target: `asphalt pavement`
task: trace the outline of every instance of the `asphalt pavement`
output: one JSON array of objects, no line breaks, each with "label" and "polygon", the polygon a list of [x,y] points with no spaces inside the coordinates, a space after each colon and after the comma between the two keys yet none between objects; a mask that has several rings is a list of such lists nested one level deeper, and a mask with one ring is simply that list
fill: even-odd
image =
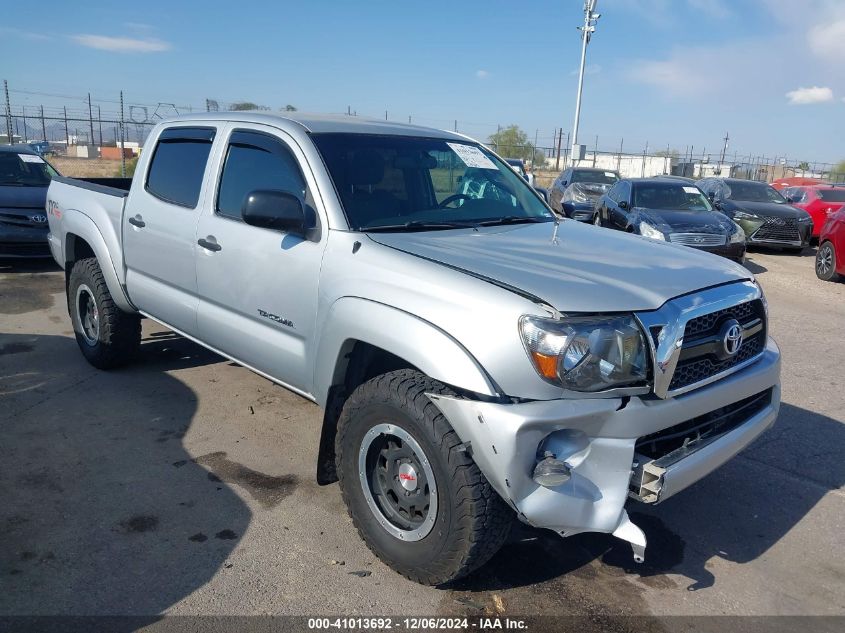
[{"label": "asphalt pavement", "polygon": [[804,256],[752,252],[748,267],[759,276],[770,304],[771,332],[783,350],[783,409],[775,426],[734,460],[681,494],[656,507],[630,506],[631,517],[648,535],[647,563],[634,565],[629,545],[608,535],[579,535],[566,539],[528,528],[517,529],[511,542],[480,572],[446,589],[418,586],[394,573],[374,557],[352,529],[336,485],[321,487],[315,483],[315,463],[322,413],[317,406],[145,319],[140,360],[125,369],[102,373],[84,362],[73,338],[64,300],[62,271],[50,264],[0,263],[0,615],[296,614],[301,615],[456,615],[460,614],[581,615],[598,622],[606,615],[845,615],[845,458],[845,392],[842,381],[845,352],[845,285],[816,280],[811,249]]}]

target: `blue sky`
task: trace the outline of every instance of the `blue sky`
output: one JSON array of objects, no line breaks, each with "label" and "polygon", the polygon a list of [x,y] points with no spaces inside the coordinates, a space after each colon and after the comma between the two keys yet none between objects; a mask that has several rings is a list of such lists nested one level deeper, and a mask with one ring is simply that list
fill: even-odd
[{"label": "blue sky", "polygon": [[[5,8],[0,37],[1,77],[9,80],[13,105],[83,108],[82,99],[89,90],[106,113],[123,88],[128,103],[154,104],[161,101],[202,108],[207,97],[225,104],[245,99],[277,109],[289,103],[309,112],[345,112],[348,105],[359,114],[403,120],[439,127],[454,127],[482,140],[499,125],[518,124],[542,145],[550,144],[554,128],[571,129],[580,45],[576,28],[582,17],[582,0],[389,2],[380,0],[241,3],[145,0],[144,4],[40,1],[37,12],[30,3],[16,2]],[[623,137],[626,150],[672,146],[682,152],[689,145],[717,156],[726,130],[731,136],[728,154],[779,155],[813,162],[845,159],[845,0],[598,0],[601,17],[589,50],[580,140],[592,146],[598,134],[600,148],[616,148]]]}]

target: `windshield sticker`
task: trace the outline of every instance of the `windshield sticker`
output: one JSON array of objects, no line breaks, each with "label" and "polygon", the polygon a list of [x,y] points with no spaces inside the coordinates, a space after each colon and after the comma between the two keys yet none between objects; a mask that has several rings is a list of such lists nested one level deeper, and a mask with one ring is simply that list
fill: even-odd
[{"label": "windshield sticker", "polygon": [[458,143],[446,143],[468,167],[487,169],[497,169],[496,165],[477,147]]},{"label": "windshield sticker", "polygon": [[46,162],[39,156],[30,154],[18,154],[19,158],[24,162],[31,163],[42,163]]},{"label": "windshield sticker", "polygon": [[686,193],[693,194],[698,194],[700,193],[697,187],[688,186],[684,186],[683,189]]},{"label": "windshield sticker", "polygon": [[607,177],[612,178],[616,177],[616,174],[613,172],[604,172],[604,175]]}]

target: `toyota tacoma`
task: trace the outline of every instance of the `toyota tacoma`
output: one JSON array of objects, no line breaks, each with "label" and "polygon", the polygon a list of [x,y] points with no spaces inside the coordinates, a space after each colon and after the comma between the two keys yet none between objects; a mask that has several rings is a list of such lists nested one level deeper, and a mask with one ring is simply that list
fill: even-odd
[{"label": "toyota tacoma", "polygon": [[[632,544],[635,560],[643,560],[647,538],[626,513],[628,502],[659,503],[691,485],[734,456],[774,422],[780,402],[779,350],[769,337],[765,296],[751,274],[741,266],[708,253],[559,218],[518,174],[486,147],[458,133],[351,117],[289,116],[242,112],[197,114],[160,123],[151,132],[131,183],[104,184],[54,177],[48,192],[49,242],[54,258],[65,270],[69,314],[81,353],[97,368],[110,369],[129,362],[140,343],[144,315],[324,407],[321,437],[315,456],[317,479],[323,485],[337,481],[349,514],[363,540],[389,567],[418,582],[439,585],[471,572],[488,560],[506,539],[514,518],[565,537],[584,532],[610,533]],[[483,187],[461,187],[468,176]]]}]

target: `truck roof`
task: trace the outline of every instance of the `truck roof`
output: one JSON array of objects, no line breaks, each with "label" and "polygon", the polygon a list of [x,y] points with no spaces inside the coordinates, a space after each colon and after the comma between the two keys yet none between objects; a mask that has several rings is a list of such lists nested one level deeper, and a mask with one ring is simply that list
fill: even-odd
[{"label": "truck roof", "polygon": [[18,143],[14,145],[0,145],[0,152],[8,152],[22,154],[37,154],[28,144],[22,143]]},{"label": "truck roof", "polygon": [[187,114],[167,119],[162,122],[195,121],[230,121],[245,122],[278,126],[294,125],[309,133],[347,133],[414,136],[455,140],[466,140],[466,136],[443,130],[415,125],[347,115],[329,115],[294,112],[277,113],[258,111],[223,111],[205,113]]}]

